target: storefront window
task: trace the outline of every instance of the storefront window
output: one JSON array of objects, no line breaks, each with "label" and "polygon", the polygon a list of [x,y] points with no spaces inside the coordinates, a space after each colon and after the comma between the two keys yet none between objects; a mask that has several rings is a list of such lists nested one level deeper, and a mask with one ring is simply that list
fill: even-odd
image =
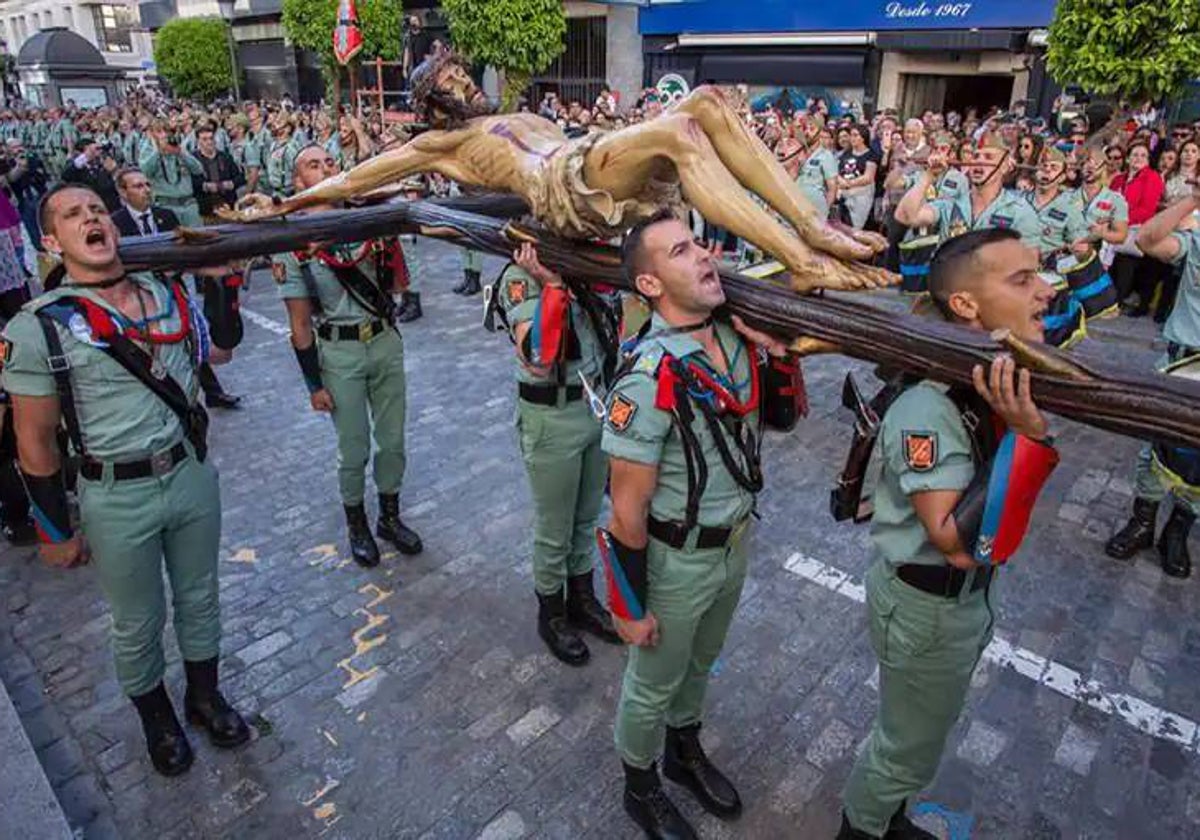
[{"label": "storefront window", "polygon": [[97,5],[92,7],[98,45],[102,52],[132,52],[132,31],[137,24],[132,7],[123,5]]}]

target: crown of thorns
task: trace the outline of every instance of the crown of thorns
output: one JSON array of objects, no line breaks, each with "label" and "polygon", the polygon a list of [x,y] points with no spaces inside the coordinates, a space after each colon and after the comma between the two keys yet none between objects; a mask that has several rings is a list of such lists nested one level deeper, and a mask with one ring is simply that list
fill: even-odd
[{"label": "crown of thorns", "polygon": [[419,117],[429,118],[431,107],[443,92],[437,87],[437,80],[443,69],[454,64],[469,71],[469,67],[464,58],[452,51],[444,51],[429,55],[414,69],[410,78],[410,100]]}]

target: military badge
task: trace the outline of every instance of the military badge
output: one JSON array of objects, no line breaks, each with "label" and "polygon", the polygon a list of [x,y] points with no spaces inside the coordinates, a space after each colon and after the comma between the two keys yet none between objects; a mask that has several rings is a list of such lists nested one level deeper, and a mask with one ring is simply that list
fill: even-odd
[{"label": "military badge", "polygon": [[903,445],[905,461],[909,468],[918,472],[925,472],[933,468],[937,459],[937,433],[930,432],[904,431],[903,436]]},{"label": "military badge", "polygon": [[511,304],[519,304],[525,301],[527,290],[526,282],[522,279],[513,279],[508,281],[506,294]]},{"label": "military badge", "polygon": [[4,367],[11,355],[12,349],[12,342],[5,338],[0,338],[0,370],[3,370]]},{"label": "military badge", "polygon": [[277,262],[272,262],[271,267],[272,277],[277,284],[283,284],[286,279],[286,267],[283,263]]},{"label": "military badge", "polygon": [[607,419],[609,426],[618,432],[622,432],[630,425],[637,411],[637,405],[622,394],[615,394],[612,399],[608,408]]}]

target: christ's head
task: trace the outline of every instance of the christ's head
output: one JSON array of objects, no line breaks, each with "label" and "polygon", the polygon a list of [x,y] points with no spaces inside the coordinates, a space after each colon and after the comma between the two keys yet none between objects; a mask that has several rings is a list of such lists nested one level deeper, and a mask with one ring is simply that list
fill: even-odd
[{"label": "christ's head", "polygon": [[450,129],[458,127],[471,118],[492,113],[493,107],[471,77],[466,62],[450,51],[432,53],[414,70],[411,79],[412,102],[416,110],[435,129]]}]

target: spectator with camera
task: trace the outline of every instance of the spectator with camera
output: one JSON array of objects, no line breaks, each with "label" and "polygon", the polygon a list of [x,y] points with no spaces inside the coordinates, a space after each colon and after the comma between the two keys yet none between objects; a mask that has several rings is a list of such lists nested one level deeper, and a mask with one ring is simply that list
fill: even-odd
[{"label": "spectator with camera", "polygon": [[111,213],[121,207],[118,191],[112,175],[118,167],[111,150],[103,147],[91,137],[81,137],[78,143],[79,153],[68,162],[62,174],[62,181],[88,187],[99,195]]},{"label": "spectator with camera", "polygon": [[182,226],[198,227],[203,224],[193,179],[201,179],[204,175],[205,169],[196,158],[181,147],[182,138],[176,126],[159,123],[151,133],[153,144],[141,158],[139,167],[149,181],[158,203],[172,211]]}]

